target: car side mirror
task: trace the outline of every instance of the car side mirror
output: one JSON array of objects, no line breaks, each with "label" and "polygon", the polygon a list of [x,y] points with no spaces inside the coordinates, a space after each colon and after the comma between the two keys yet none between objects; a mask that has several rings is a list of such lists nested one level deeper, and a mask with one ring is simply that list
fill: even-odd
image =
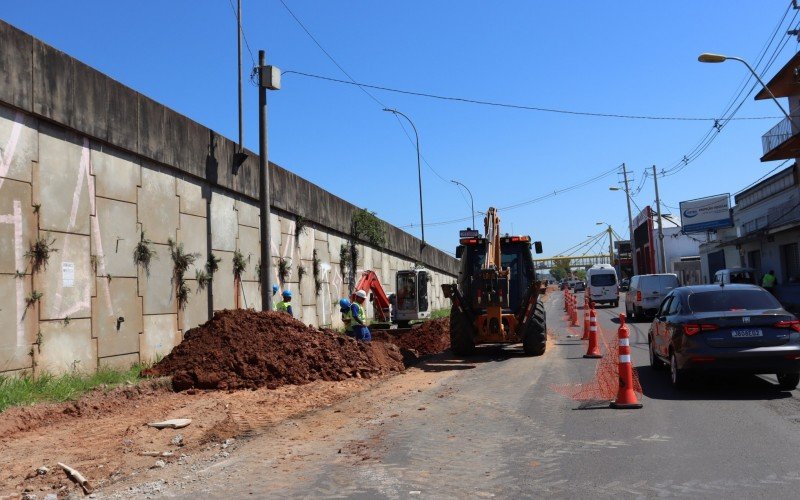
[{"label": "car side mirror", "polygon": [[460,245],[456,247],[455,257],[460,259],[462,257],[464,250],[465,247],[462,245]]},{"label": "car side mirror", "polygon": [[534,244],[535,252],[536,254],[540,254],[543,253],[543,250],[541,241],[535,241]]}]

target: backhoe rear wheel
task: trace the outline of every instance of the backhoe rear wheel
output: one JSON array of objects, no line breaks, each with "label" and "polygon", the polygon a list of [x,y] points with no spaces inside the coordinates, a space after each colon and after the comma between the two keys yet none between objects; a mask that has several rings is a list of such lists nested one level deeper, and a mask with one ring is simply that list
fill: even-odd
[{"label": "backhoe rear wheel", "polygon": [[544,354],[546,349],[546,326],[544,308],[540,300],[533,314],[527,324],[523,325],[523,349],[526,355],[539,356]]},{"label": "backhoe rear wheel", "polygon": [[475,348],[474,342],[472,336],[472,327],[464,316],[453,306],[450,316],[450,331],[451,349],[454,354],[461,356],[468,356],[474,354]]}]

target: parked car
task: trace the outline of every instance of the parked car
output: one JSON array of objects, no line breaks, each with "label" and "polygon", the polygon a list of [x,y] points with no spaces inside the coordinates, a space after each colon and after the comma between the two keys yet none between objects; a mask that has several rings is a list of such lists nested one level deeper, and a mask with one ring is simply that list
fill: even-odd
[{"label": "parked car", "polygon": [[616,271],[613,266],[606,264],[598,264],[591,267],[587,272],[588,289],[591,301],[596,304],[609,304],[613,307],[619,306],[619,295]]},{"label": "parked car", "polygon": [[701,285],[682,287],[670,291],[662,301],[648,334],[650,361],[653,370],[669,365],[672,384],[678,388],[685,387],[692,372],[710,371],[750,373],[754,374],[775,373],[781,390],[795,389],[800,381],[800,321],[782,307],[770,293],[758,286],[746,284],[725,285]]},{"label": "parked car", "polygon": [[680,286],[678,278],[676,274],[650,274],[646,275],[637,275],[632,277],[625,298],[625,307],[627,317],[633,321],[646,320],[654,315],[665,295],[674,289]]},{"label": "parked car", "polygon": [[619,284],[619,291],[623,292],[628,290],[630,284],[630,280],[628,279],[622,279]]},{"label": "parked car", "polygon": [[733,283],[741,283],[758,284],[756,274],[756,270],[752,268],[733,268],[729,269],[724,269],[720,270],[715,273],[714,283],[730,284]]},{"label": "parked car", "polygon": [[576,281],[572,289],[576,292],[581,291],[585,291],[586,289],[586,283],[582,281]]}]

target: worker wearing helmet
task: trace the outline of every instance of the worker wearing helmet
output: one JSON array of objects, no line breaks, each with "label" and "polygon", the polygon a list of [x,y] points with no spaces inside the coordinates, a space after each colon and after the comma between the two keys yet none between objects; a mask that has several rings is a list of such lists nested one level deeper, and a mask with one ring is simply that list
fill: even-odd
[{"label": "worker wearing helmet", "polygon": [[293,313],[291,304],[292,294],[290,290],[285,290],[282,294],[283,300],[276,304],[276,310],[279,312],[283,312],[293,316]]},{"label": "worker wearing helmet", "polygon": [[[274,297],[277,293],[279,289],[278,285],[277,284],[273,284],[272,287],[272,296]],[[275,310],[276,308],[276,304],[274,303],[272,303],[272,310]]]},{"label": "worker wearing helmet", "polygon": [[351,302],[347,298],[343,298],[339,300],[340,307],[340,311],[342,320],[344,324],[345,332],[349,330],[352,323],[351,308]]},{"label": "worker wearing helmet", "polygon": [[350,325],[350,329],[347,334],[359,340],[366,341],[371,341],[371,335],[366,323],[366,312],[364,306],[367,296],[366,292],[363,290],[358,290],[354,296],[354,301],[351,305],[349,316],[351,321]]}]

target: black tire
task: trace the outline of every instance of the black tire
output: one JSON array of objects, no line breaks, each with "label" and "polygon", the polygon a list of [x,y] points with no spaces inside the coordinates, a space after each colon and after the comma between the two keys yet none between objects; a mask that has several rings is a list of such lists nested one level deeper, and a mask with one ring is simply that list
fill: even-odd
[{"label": "black tire", "polygon": [[540,309],[541,302],[539,302],[534,313],[526,325],[523,325],[523,350],[527,355],[540,356],[544,354],[546,350],[546,325],[543,308]]},{"label": "black tire", "polygon": [[626,301],[625,308],[626,318],[630,323],[634,322],[634,316],[632,310],[628,307],[628,303]]},{"label": "black tire", "polygon": [[651,369],[657,371],[661,371],[665,366],[663,362],[655,353],[652,338],[648,336],[648,347],[649,351],[650,365]]},{"label": "black tire", "polygon": [[613,301],[612,306],[614,308],[620,307],[619,306],[619,302],[620,301],[617,300]]},{"label": "black tire", "polygon": [[410,320],[398,320],[397,323],[398,328],[408,328],[410,325]]},{"label": "black tire", "polygon": [[472,334],[472,327],[463,315],[453,308],[450,317],[450,333],[451,349],[454,354],[461,356],[469,356],[474,354],[475,346]]},{"label": "black tire", "polygon": [[634,313],[635,322],[642,322],[643,320],[643,310],[634,306]]},{"label": "black tire", "polygon": [[679,390],[686,389],[688,385],[688,376],[685,370],[681,369],[677,367],[677,361],[674,352],[670,351],[670,371],[671,383],[674,388]]},{"label": "black tire", "polygon": [[784,390],[790,391],[796,389],[800,381],[800,373],[777,373],[778,385],[779,389]]}]

